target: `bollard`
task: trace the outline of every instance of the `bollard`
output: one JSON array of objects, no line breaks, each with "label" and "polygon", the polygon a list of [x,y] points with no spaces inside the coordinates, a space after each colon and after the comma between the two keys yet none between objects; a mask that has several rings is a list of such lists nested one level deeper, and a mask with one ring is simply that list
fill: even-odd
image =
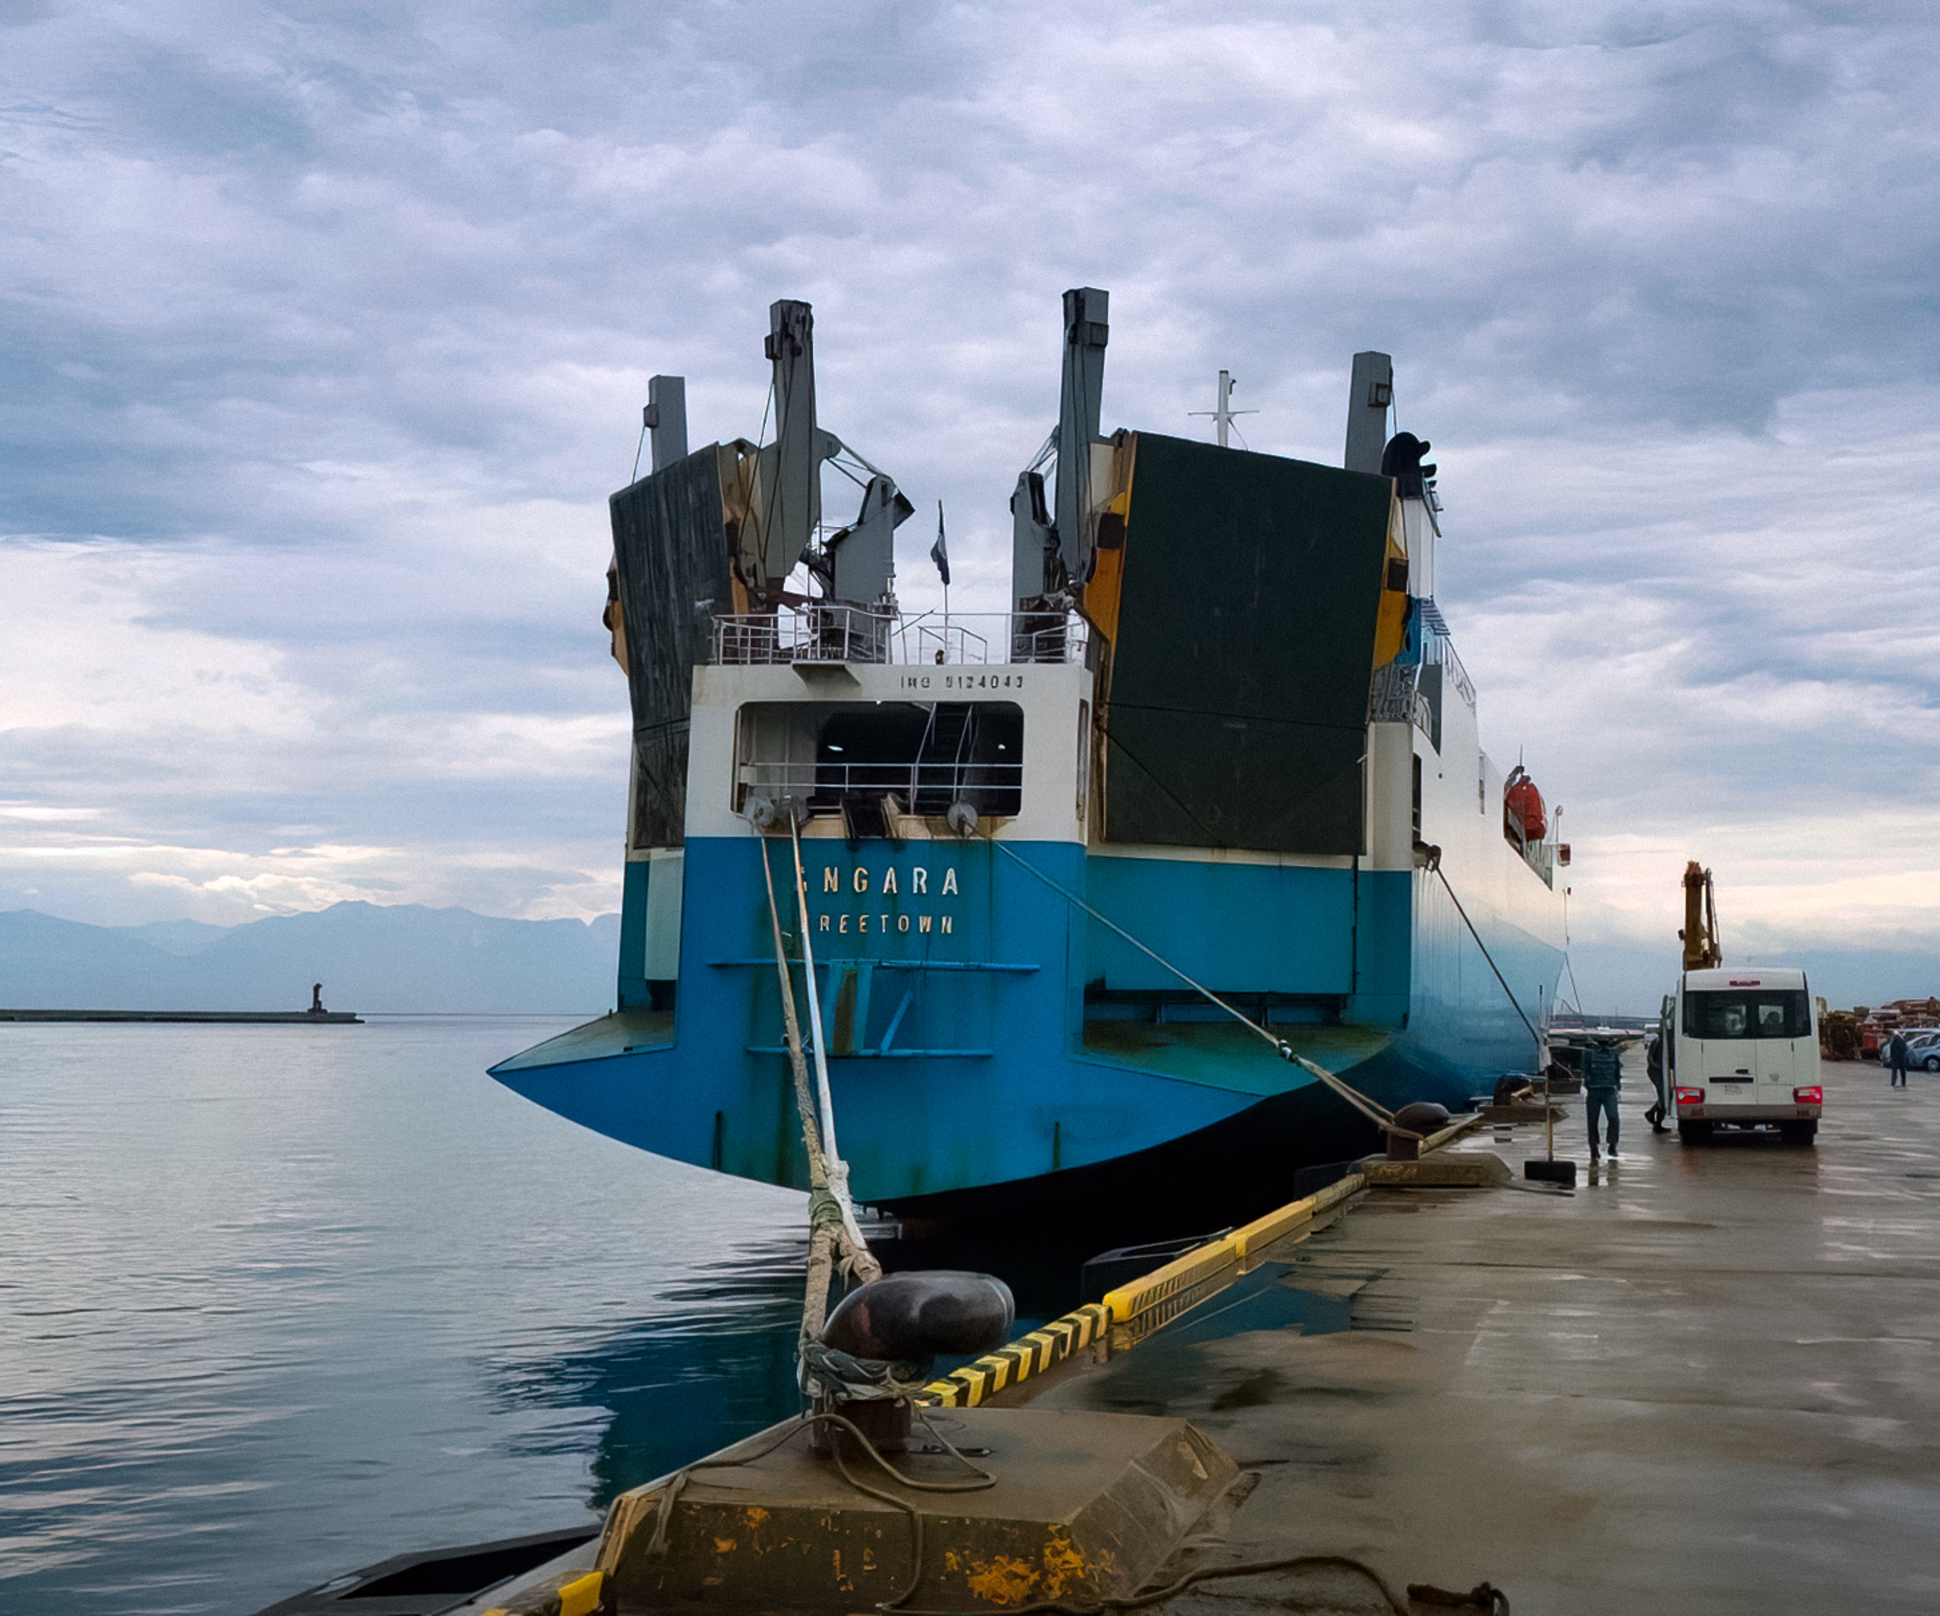
[{"label": "bollard", "polygon": [[1431,1136],[1446,1127],[1451,1119],[1446,1106],[1430,1101],[1417,1101],[1404,1106],[1393,1115],[1392,1121],[1395,1126],[1419,1137],[1404,1137],[1390,1131],[1387,1136],[1387,1157],[1389,1161],[1410,1162],[1420,1160],[1420,1139]]}]

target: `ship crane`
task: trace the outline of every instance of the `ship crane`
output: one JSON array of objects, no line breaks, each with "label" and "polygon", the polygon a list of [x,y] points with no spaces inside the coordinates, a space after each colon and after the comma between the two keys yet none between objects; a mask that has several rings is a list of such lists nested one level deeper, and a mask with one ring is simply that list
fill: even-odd
[{"label": "ship crane", "polygon": [[1682,878],[1685,906],[1685,924],[1678,934],[1683,943],[1683,971],[1718,968],[1723,963],[1717,923],[1712,871],[1691,860]]}]

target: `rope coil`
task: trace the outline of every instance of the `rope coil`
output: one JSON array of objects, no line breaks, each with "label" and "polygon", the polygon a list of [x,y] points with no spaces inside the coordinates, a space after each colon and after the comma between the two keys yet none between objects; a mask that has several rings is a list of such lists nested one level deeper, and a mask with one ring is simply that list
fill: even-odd
[{"label": "rope coil", "polygon": [[830,1346],[820,1336],[804,1339],[801,1348],[804,1379],[815,1392],[825,1393],[843,1401],[909,1400],[926,1386],[934,1363],[930,1360],[880,1360],[860,1358]]}]

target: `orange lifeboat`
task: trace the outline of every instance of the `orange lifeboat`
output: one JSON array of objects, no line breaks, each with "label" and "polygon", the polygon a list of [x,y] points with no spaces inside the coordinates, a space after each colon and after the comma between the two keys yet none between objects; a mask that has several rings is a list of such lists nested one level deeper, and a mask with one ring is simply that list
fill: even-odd
[{"label": "orange lifeboat", "polygon": [[1547,832],[1546,808],[1542,795],[1532,779],[1526,773],[1522,765],[1518,763],[1505,783],[1504,791],[1506,815],[1511,825],[1518,828],[1523,839],[1528,842],[1540,841]]}]

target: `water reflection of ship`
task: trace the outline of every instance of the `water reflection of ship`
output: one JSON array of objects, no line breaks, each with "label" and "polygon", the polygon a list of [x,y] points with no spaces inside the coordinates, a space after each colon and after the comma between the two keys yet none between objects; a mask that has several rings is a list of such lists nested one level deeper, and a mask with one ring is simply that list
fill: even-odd
[{"label": "water reflection of ship", "polygon": [[612,1497],[717,1447],[725,1440],[792,1414],[799,1408],[795,1363],[796,1333],[801,1316],[802,1247],[792,1243],[751,1250],[659,1295],[656,1310],[551,1356],[517,1361],[501,1370],[498,1394],[513,1407],[580,1410],[607,1420],[592,1457],[594,1506],[603,1508]]},{"label": "water reflection of ship", "polygon": [[[1291,1170],[1370,1148],[1373,1129],[1275,1045],[1332,1070],[1387,1106],[1487,1093],[1503,1072],[1535,1069],[1561,959],[1560,847],[1523,779],[1506,780],[1480,747],[1475,694],[1434,597],[1441,506],[1420,439],[1389,431],[1393,370],[1385,354],[1356,355],[1343,467],[1129,431],[1101,434],[1105,294],[1067,293],[1059,424],[1014,487],[1011,610],[982,619],[901,613],[894,597],[894,529],[912,510],[891,479],[817,423],[808,305],[782,301],[771,309],[775,441],[688,448],[679,378],[656,379],[653,472],[611,497],[617,573],[607,620],[633,696],[634,762],[616,1013],[498,1064],[501,1082],[582,1124],[656,1153],[768,1182],[804,1186],[761,863],[767,857],[793,895],[789,822],[798,822],[809,879],[805,917],[826,1024],[819,1027],[857,1199],[942,1223],[1098,1218],[1122,1239],[1240,1221],[1283,1199]],[[821,525],[824,468],[862,489],[856,521],[835,531]],[[1221,994],[1251,1025],[1204,1001],[1165,962]]]}]

